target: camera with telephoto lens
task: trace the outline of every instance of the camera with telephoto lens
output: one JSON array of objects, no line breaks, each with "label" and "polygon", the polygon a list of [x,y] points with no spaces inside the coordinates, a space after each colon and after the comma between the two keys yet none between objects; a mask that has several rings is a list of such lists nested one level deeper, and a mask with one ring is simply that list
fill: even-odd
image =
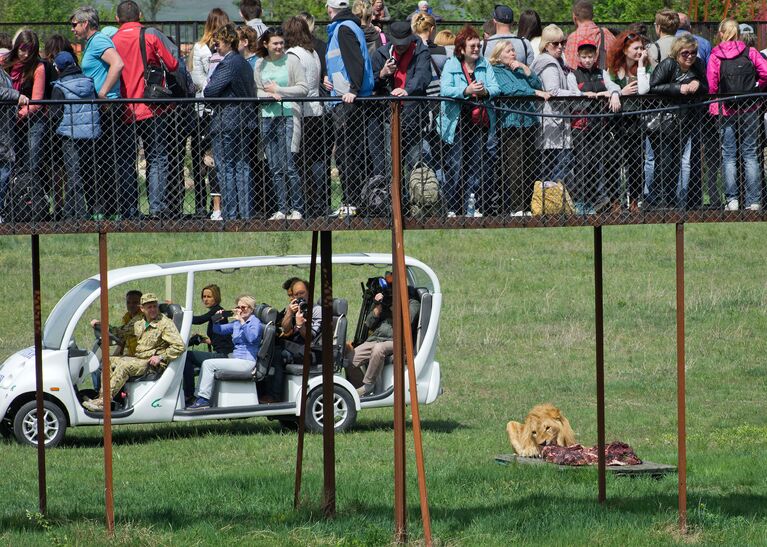
[{"label": "camera with telephoto lens", "polygon": [[194,346],[199,345],[204,343],[204,337],[200,334],[194,334],[194,335],[190,337],[188,346]]},{"label": "camera with telephoto lens", "polygon": [[384,276],[371,278],[368,280],[367,289],[368,296],[373,300],[377,294],[382,294],[383,296],[381,303],[384,307],[389,308],[391,307],[393,298],[392,285],[392,276],[391,272],[386,272]]},{"label": "camera with telephoto lens", "polygon": [[298,306],[299,306],[299,310],[303,315],[306,318],[310,317],[309,316],[309,305],[306,299],[302,298],[297,298],[295,301]]}]

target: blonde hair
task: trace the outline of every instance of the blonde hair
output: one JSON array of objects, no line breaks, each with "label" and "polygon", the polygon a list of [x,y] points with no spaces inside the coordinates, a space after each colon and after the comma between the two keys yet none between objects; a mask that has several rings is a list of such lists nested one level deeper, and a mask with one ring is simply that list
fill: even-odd
[{"label": "blonde hair", "polygon": [[423,13],[419,13],[412,18],[411,28],[414,34],[423,34],[430,33],[436,26],[436,22],[433,16]]},{"label": "blonde hair", "polygon": [[739,37],[739,25],[737,20],[733,18],[728,18],[723,20],[720,24],[718,28],[718,32],[720,37],[720,42],[731,41],[737,40]]},{"label": "blonde hair", "polygon": [[363,28],[369,25],[372,19],[372,7],[370,3],[364,0],[355,0],[351,10],[353,15],[359,17],[361,24]]},{"label": "blonde hair", "polygon": [[488,60],[491,65],[497,65],[504,64],[500,61],[500,57],[506,47],[510,45],[513,46],[511,42],[506,40],[502,40],[497,43],[492,52]]},{"label": "blonde hair", "polygon": [[543,28],[542,33],[541,39],[539,45],[539,53],[545,52],[546,47],[549,43],[564,40],[564,34],[560,27],[554,24],[550,24]]},{"label": "blonde hair", "polygon": [[698,48],[698,42],[691,34],[687,33],[679,36],[672,43],[669,56],[676,60],[682,50],[688,48]]},{"label": "blonde hair", "polygon": [[227,13],[220,8],[214,8],[209,13],[204,27],[204,31],[202,36],[198,43],[206,45],[210,47],[213,41],[213,35],[216,30],[230,22],[230,19]]},{"label": "blonde hair", "polygon": [[437,33],[434,39],[435,44],[441,46],[447,46],[454,45],[455,40],[456,36],[452,31],[448,29],[444,29]]}]

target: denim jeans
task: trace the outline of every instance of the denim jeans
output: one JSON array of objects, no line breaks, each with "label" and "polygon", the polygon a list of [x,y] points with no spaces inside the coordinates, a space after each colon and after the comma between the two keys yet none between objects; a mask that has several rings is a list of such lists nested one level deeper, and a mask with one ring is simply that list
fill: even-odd
[{"label": "denim jeans", "polygon": [[43,142],[47,128],[46,119],[39,114],[33,115],[18,122],[15,128],[16,169],[21,172],[37,173],[44,156],[42,148]]},{"label": "denim jeans", "polygon": [[12,162],[0,161],[0,213],[3,209],[4,201],[8,186],[8,183],[10,179],[13,164]]},{"label": "denim jeans", "polygon": [[84,167],[90,163],[88,160],[93,158],[92,153],[94,145],[94,141],[86,139],[75,139],[62,137],[62,148],[67,178],[64,201],[63,214],[65,218],[70,218],[82,219],[86,217],[87,211],[86,207],[83,180],[81,173]]},{"label": "denim jeans", "polygon": [[[460,120],[458,124],[452,145],[445,145],[444,166],[445,185],[444,192],[444,199],[447,211],[456,212],[466,212],[469,197],[473,193],[477,199],[477,192],[481,185],[484,173],[487,132],[484,128]],[[465,180],[465,187],[461,188],[461,180]],[[462,167],[464,174],[462,178]]]},{"label": "denim jeans", "polygon": [[91,213],[120,214],[124,218],[136,217],[138,213],[138,189],[136,169],[136,156],[125,152],[132,146],[135,148],[134,135],[134,124],[126,124],[122,121],[123,105],[102,105],[101,114],[101,135],[96,143],[95,151],[100,173],[104,173],[108,175],[84,178],[84,190]]},{"label": "denim jeans", "polygon": [[290,209],[303,213],[304,209],[304,201],[300,177],[293,158],[290,148],[293,132],[293,118],[286,116],[279,116],[275,117],[266,117],[261,119],[261,132],[264,143],[266,156],[272,177],[273,189],[276,199],[276,210],[288,214],[288,191],[290,195]]},{"label": "denim jeans", "polygon": [[568,148],[562,148],[558,149],[543,149],[542,154],[544,159],[541,167],[545,169],[542,176],[542,180],[562,181],[568,184],[571,180],[572,156],[572,150]]},{"label": "denim jeans", "polygon": [[250,168],[246,146],[245,135],[238,131],[234,131],[223,131],[213,136],[213,147],[217,176],[221,191],[221,203],[222,215],[224,219],[250,218]]},{"label": "denim jeans", "polygon": [[163,115],[135,122],[137,132],[143,143],[146,166],[147,189],[150,215],[163,212],[166,208],[165,197],[165,185],[168,168],[168,152],[166,143],[169,136],[166,132],[166,123]]},{"label": "denim jeans", "polygon": [[726,201],[737,200],[739,196],[737,176],[737,142],[740,138],[740,153],[744,166],[745,190],[745,205],[760,204],[761,196],[760,168],[757,153],[758,130],[760,126],[757,112],[749,112],[724,117],[721,121],[722,159],[724,190]]}]

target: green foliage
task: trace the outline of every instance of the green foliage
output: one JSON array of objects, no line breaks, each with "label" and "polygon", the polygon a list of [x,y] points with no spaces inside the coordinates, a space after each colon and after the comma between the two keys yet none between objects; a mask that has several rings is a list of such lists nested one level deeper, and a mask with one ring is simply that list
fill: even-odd
[{"label": "green foliage", "polygon": [[60,21],[66,22],[74,9],[84,3],[80,0],[37,0],[33,1],[25,0],[2,0],[0,3],[0,20],[16,22],[33,22],[37,21],[54,22]]}]

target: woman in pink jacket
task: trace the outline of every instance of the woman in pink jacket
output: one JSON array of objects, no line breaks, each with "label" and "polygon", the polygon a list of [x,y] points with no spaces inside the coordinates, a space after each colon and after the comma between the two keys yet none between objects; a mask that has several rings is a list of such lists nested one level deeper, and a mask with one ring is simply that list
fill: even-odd
[{"label": "woman in pink jacket", "polygon": [[[709,113],[718,117],[722,147],[722,163],[726,211],[735,211],[739,210],[739,193],[737,181],[737,142],[739,137],[744,166],[745,182],[745,202],[747,210],[761,210],[761,192],[760,169],[757,151],[759,124],[758,110],[753,101],[746,100],[735,103],[726,101],[710,104]],[[747,47],[739,38],[739,23],[733,19],[725,19],[720,23],[718,32],[719,44],[712,50],[707,69],[707,78],[710,93],[744,93],[757,92],[767,87],[767,62],[756,49]]]}]

